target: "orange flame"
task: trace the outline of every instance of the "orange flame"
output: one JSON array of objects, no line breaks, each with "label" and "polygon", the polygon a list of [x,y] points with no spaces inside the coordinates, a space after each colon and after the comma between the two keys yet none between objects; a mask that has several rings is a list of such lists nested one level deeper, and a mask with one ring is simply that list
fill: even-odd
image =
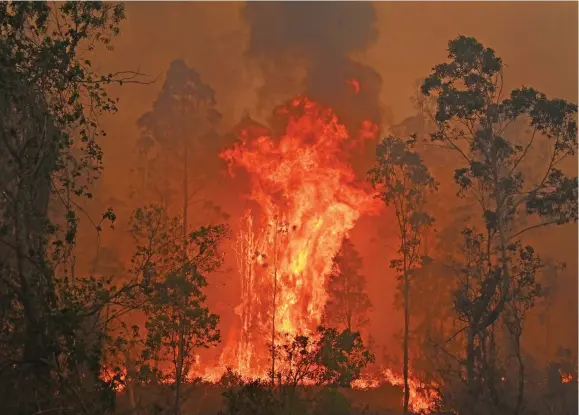
[{"label": "orange flame", "polygon": [[[409,409],[414,413],[429,414],[433,412],[439,396],[436,390],[437,385],[433,383],[428,385],[420,381],[415,377],[411,375],[409,377]],[[352,388],[361,390],[378,388],[381,384],[386,383],[391,385],[404,387],[404,379],[402,375],[396,374],[390,369],[386,369],[381,371],[379,375],[362,377],[352,383]]]},{"label": "orange flame", "polygon": [[350,79],[349,79],[346,81],[349,86],[350,86],[352,90],[355,94],[359,94],[361,87],[360,89],[360,84],[358,80],[354,78]]},{"label": "orange flame", "polygon": [[564,384],[569,383],[573,381],[573,377],[572,373],[566,373],[560,370],[559,372],[561,377],[561,382]]},{"label": "orange flame", "polygon": [[[266,343],[271,340],[273,314],[275,310],[275,333],[310,334],[319,323],[326,300],[325,277],[330,271],[332,258],[338,250],[342,239],[353,227],[361,214],[375,211],[378,207],[369,188],[358,182],[347,160],[347,151],[355,142],[332,110],[324,107],[306,97],[299,97],[275,111],[278,117],[284,117],[287,122],[285,132],[280,138],[264,134],[255,137],[239,136],[240,142],[222,153],[221,157],[229,161],[230,168],[241,167],[250,174],[252,180],[250,198],[260,206],[260,220],[254,220],[254,213],[248,212],[243,219],[236,245],[238,266],[242,282],[242,302],[236,310],[241,320],[241,329],[237,345],[227,344],[221,363],[232,367],[244,375],[265,374],[269,367],[269,351]],[[364,139],[378,130],[372,123],[366,123],[356,138]]]},{"label": "orange flame", "polygon": [[[100,374],[100,379],[105,382],[111,382],[114,380],[117,373],[107,367],[102,367]],[[126,371],[122,370],[120,372],[120,377],[117,382],[114,383],[114,390],[117,392],[121,392],[125,389]]]}]

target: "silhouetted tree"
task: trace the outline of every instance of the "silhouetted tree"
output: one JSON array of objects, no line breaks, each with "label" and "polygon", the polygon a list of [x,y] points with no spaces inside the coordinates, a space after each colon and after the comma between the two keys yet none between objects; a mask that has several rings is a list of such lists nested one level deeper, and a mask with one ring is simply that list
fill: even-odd
[{"label": "silhouetted tree", "polygon": [[404,414],[408,413],[409,398],[410,394],[408,379],[409,373],[410,291],[411,282],[416,271],[426,259],[421,252],[422,237],[425,230],[432,225],[434,219],[425,212],[425,204],[428,193],[436,189],[436,183],[430,174],[419,155],[413,151],[414,140],[405,141],[395,136],[388,136],[378,146],[376,152],[377,159],[374,167],[369,173],[369,178],[374,187],[379,190],[378,196],[388,206],[392,206],[396,217],[400,239],[400,243],[396,259],[391,261],[391,267],[397,271],[403,297],[404,309],[404,338],[403,342],[404,356],[403,368],[404,384]]},{"label": "silhouetted tree", "polygon": [[352,331],[358,330],[368,323],[368,313],[372,307],[370,300],[365,291],[365,279],[359,272],[362,266],[362,260],[349,238],[344,238],[340,249],[333,259],[331,272],[328,278],[326,291],[328,298],[324,311],[323,320],[327,325]]},{"label": "silhouetted tree", "polygon": [[[181,60],[176,60],[171,63],[166,75],[166,79],[151,111],[144,114],[137,123],[141,130],[141,135],[138,144],[143,184],[136,192],[140,193],[152,190],[155,195],[156,202],[167,208],[176,203],[180,203],[183,220],[183,239],[187,236],[191,199],[203,189],[204,173],[199,167],[200,163],[205,163],[212,140],[216,140],[214,128],[222,117],[216,108],[215,92],[210,86],[202,81],[200,74]],[[174,180],[177,175],[181,180]]]},{"label": "silhouetted tree", "polygon": [[[520,260],[524,252],[533,252],[529,246],[515,255],[522,245],[519,239],[530,230],[577,220],[577,177],[569,177],[557,166],[564,158],[575,154],[577,143],[576,105],[560,99],[551,99],[532,88],[524,87],[512,90],[507,98],[503,97],[503,62],[492,49],[485,47],[472,37],[460,36],[448,43],[449,62],[436,65],[422,86],[423,94],[436,97],[436,113],[431,115],[437,129],[431,136],[433,141],[446,145],[460,156],[463,166],[455,170],[454,179],[460,188],[461,196],[469,195],[477,205],[486,230],[486,235],[476,237],[477,243],[483,243],[483,252],[476,269],[481,279],[479,287],[471,296],[461,295],[458,300],[460,312],[468,314],[468,337],[465,363],[470,394],[474,393],[475,385],[482,381],[475,372],[478,349],[475,344],[484,347],[489,336],[490,346],[494,344],[492,326],[517,302],[527,300],[513,295],[516,288],[514,262]],[[533,149],[550,153],[546,163],[532,163],[533,172],[538,173],[536,181],[523,173],[523,167],[530,162]],[[525,122],[532,131],[527,141],[523,142],[511,136],[512,127]],[[524,379],[519,382],[518,397],[512,407],[513,413],[521,413]],[[525,377],[522,360],[519,365],[519,377]],[[485,379],[485,386],[493,382]]]},{"label": "silhouetted tree", "polygon": [[[339,331],[332,328],[319,327],[313,336],[286,336],[286,341],[277,345],[278,368],[275,377],[279,383],[272,388],[270,383],[258,380],[244,382],[229,370],[223,377],[232,381],[231,387],[224,393],[225,405],[223,413],[228,415],[253,413],[267,415],[272,414],[299,414],[350,413],[350,404],[346,398],[340,394],[336,387],[349,387],[350,383],[358,378],[362,369],[374,361],[374,357],[364,346],[359,334],[348,330]],[[313,384],[324,389],[302,388],[307,384]]]},{"label": "silhouetted tree", "polygon": [[[104,135],[97,122],[99,114],[116,112],[116,99],[107,95],[106,86],[113,82],[135,82],[135,73],[99,74],[82,54],[101,45],[111,48],[111,38],[119,33],[119,24],[124,18],[124,8],[120,4],[97,2],[63,2],[59,3],[6,1],[0,4],[0,107],[2,114],[0,122],[0,216],[0,316],[0,413],[71,413],[96,414],[109,411],[114,401],[114,387],[118,379],[106,382],[99,377],[103,359],[100,346],[105,340],[105,330],[99,319],[105,301],[98,297],[106,293],[106,281],[75,276],[73,248],[76,243],[80,199],[92,197],[89,187],[102,170],[102,155],[98,140]],[[102,219],[94,222],[97,232],[105,219],[114,219],[114,214],[107,210]]]},{"label": "silhouetted tree", "polygon": [[[131,231],[139,243],[132,261],[138,274],[143,273],[148,281],[141,296],[143,304],[140,308],[144,311],[146,318],[145,326],[146,332],[140,370],[143,376],[153,371],[148,361],[169,361],[174,368],[169,376],[157,371],[157,378],[167,377],[174,381],[175,388],[174,415],[180,414],[181,396],[181,385],[185,380],[194,361],[193,350],[202,347],[207,348],[218,343],[220,335],[217,329],[218,316],[210,313],[204,302],[206,298],[202,290],[207,284],[205,275],[217,269],[222,263],[223,259],[218,250],[219,243],[226,235],[226,228],[222,226],[204,227],[187,235],[186,242],[181,239],[182,222],[180,217],[170,218],[162,207],[153,206],[143,209],[137,209],[133,217]],[[185,250],[187,255],[183,256]]]},{"label": "silhouetted tree", "polygon": [[286,341],[277,347],[281,368],[275,374],[281,384],[297,386],[309,381],[321,386],[328,385],[347,387],[360,376],[360,371],[370,363],[374,361],[374,356],[365,348],[359,333],[348,330],[339,331],[333,328],[319,327],[314,336],[299,335],[294,337],[286,336]]}]

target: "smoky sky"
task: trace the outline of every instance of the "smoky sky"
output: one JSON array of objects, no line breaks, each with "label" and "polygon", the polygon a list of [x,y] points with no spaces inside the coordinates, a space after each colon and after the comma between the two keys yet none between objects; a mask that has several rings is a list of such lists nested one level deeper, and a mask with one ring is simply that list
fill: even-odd
[{"label": "smoky sky", "polygon": [[362,51],[378,38],[378,32],[375,26],[376,22],[376,13],[372,3],[362,2],[248,2],[243,10],[243,16],[252,28],[247,53],[274,56],[282,50],[295,50],[316,56],[325,55],[329,57],[347,56],[351,52]]},{"label": "smoky sky", "polygon": [[[357,2],[249,2],[127,2],[127,21],[122,24],[121,35],[114,40],[114,52],[104,51],[90,59],[106,73],[137,69],[160,80],[152,85],[111,85],[110,94],[120,98],[118,114],[102,117],[108,138],[103,143],[105,169],[99,185],[104,196],[128,203],[126,190],[131,184],[131,167],[139,132],[135,121],[153,107],[171,60],[182,59],[215,89],[219,109],[225,118],[224,127],[231,128],[247,113],[261,122],[281,101],[273,93],[269,105],[259,109],[257,89],[262,85],[272,91],[281,89],[288,97],[311,91],[339,102],[338,90],[353,103],[358,98],[373,109],[378,108],[375,91],[380,90],[382,106],[391,108],[390,120],[382,113],[385,126],[396,123],[417,113],[409,98],[416,93],[415,81],[423,79],[434,65],[447,60],[447,41],[461,34],[473,36],[505,59],[505,78],[509,89],[524,85],[534,87],[548,95],[577,102],[577,2],[379,2],[372,4]],[[397,281],[389,275],[383,239],[372,239],[375,228],[384,229],[389,236],[393,232],[391,222],[379,223],[373,218],[361,218],[351,236],[363,256],[369,292],[375,305],[371,326],[375,339],[398,350],[394,335],[402,326],[392,305]],[[577,224],[542,231],[540,252],[568,263],[568,269],[561,280],[562,288],[549,312],[556,322],[549,335],[556,342],[577,347]],[[228,329],[228,310],[238,305],[239,294],[229,283],[227,287],[208,287],[212,310],[221,315],[224,337]],[[349,67],[359,74],[365,70],[376,85],[360,91],[360,96],[347,95],[343,79]],[[120,234],[119,226],[102,234],[103,243],[111,243],[128,260],[133,242]],[[304,83],[284,87],[281,83],[294,68],[284,57],[294,55],[306,63]],[[267,71],[268,82],[264,82],[246,64],[248,60],[259,61]],[[214,192],[228,197],[234,193],[223,188],[224,178]],[[452,177],[436,177],[446,187],[453,186]],[[445,217],[436,217],[439,228],[448,221]],[[217,274],[211,278],[227,281],[225,274]],[[233,214],[229,205],[223,201],[222,206]],[[119,223],[127,218],[119,211]]]},{"label": "smoky sky", "polygon": [[[314,99],[333,107],[346,124],[355,129],[362,120],[369,119],[376,122],[380,122],[380,103],[381,77],[373,68],[355,61],[351,58],[352,54],[365,51],[378,37],[376,10],[371,3],[363,2],[248,2],[242,10],[242,16],[250,27],[249,39],[246,53],[249,58],[260,59],[263,64],[266,80],[265,90],[269,94],[281,83],[280,78],[284,72],[294,70],[288,58],[292,57],[305,63],[307,69],[303,87],[305,93]],[[355,92],[347,81],[352,79],[358,80],[360,87],[359,91]]]}]

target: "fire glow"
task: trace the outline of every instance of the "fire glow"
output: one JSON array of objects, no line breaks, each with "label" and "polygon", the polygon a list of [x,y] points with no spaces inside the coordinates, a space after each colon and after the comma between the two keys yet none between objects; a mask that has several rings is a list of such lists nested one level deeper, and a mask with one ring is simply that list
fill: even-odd
[{"label": "fire glow", "polygon": [[[265,375],[269,367],[270,353],[265,340],[271,338],[273,321],[276,340],[283,334],[311,334],[321,322],[322,313],[326,300],[325,277],[330,271],[332,258],[338,250],[342,239],[353,227],[362,214],[375,211],[378,207],[369,188],[358,181],[348,162],[345,149],[350,147],[354,141],[331,109],[324,108],[306,97],[293,99],[287,106],[279,108],[276,114],[287,122],[284,134],[280,137],[265,135],[250,137],[246,134],[240,134],[240,142],[220,155],[229,162],[230,168],[241,167],[251,175],[251,190],[249,198],[258,204],[260,212],[247,212],[241,224],[236,247],[238,267],[242,283],[242,301],[236,311],[241,320],[240,332],[235,344],[226,344],[221,363],[233,368],[244,375]],[[358,134],[357,139],[367,135],[368,126],[364,125],[366,134]]]},{"label": "fire glow", "polygon": [[[428,385],[421,382],[413,376],[409,377],[409,389],[410,393],[409,406],[413,413],[428,414],[432,412],[435,402],[440,398],[436,390],[437,384]],[[378,388],[381,384],[385,383],[402,388],[404,387],[404,379],[402,375],[394,373],[391,369],[384,369],[379,376],[365,377],[355,380],[352,384],[352,388],[361,390]]]},{"label": "fire glow", "polygon": [[[227,162],[232,176],[236,169],[242,169],[250,175],[251,188],[248,198],[259,206],[255,211],[248,210],[241,220],[234,246],[241,283],[241,301],[235,310],[239,323],[226,342],[219,362],[213,366],[197,367],[196,374],[211,382],[217,382],[227,367],[247,378],[266,378],[271,368],[271,333],[278,345],[284,335],[312,335],[321,321],[326,300],[325,279],[332,267],[332,259],[340,247],[342,240],[354,226],[362,214],[377,214],[382,206],[367,183],[356,178],[348,157],[356,146],[368,139],[377,137],[379,127],[370,121],[361,122],[360,130],[351,135],[332,109],[326,108],[306,97],[298,97],[276,111],[276,117],[285,121],[285,132],[278,137],[262,129],[242,129],[238,134],[238,142],[220,155]],[[363,377],[352,384],[354,389],[372,389],[386,383],[395,386],[403,385],[402,377],[387,368],[376,378]],[[411,408],[428,414],[434,398],[424,391],[424,385],[417,380],[411,379]],[[359,83],[353,82],[354,91],[359,93]]]}]

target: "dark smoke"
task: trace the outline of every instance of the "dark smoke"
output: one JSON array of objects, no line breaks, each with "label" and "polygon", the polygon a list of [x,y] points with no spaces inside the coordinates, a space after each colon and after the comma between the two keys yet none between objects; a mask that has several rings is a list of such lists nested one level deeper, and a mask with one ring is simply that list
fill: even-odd
[{"label": "dark smoke", "polygon": [[[260,61],[265,72],[266,82],[262,95],[287,93],[287,83],[299,64],[305,65],[306,73],[300,92],[304,92],[312,98],[333,108],[349,128],[357,129],[363,120],[370,120],[380,125],[380,101],[381,77],[374,69],[352,60],[351,54],[365,51],[377,38],[375,7],[370,3],[359,2],[248,2],[243,10],[243,16],[250,26],[250,36],[247,55]],[[351,79],[356,79],[360,85],[359,93],[347,82]]]}]

